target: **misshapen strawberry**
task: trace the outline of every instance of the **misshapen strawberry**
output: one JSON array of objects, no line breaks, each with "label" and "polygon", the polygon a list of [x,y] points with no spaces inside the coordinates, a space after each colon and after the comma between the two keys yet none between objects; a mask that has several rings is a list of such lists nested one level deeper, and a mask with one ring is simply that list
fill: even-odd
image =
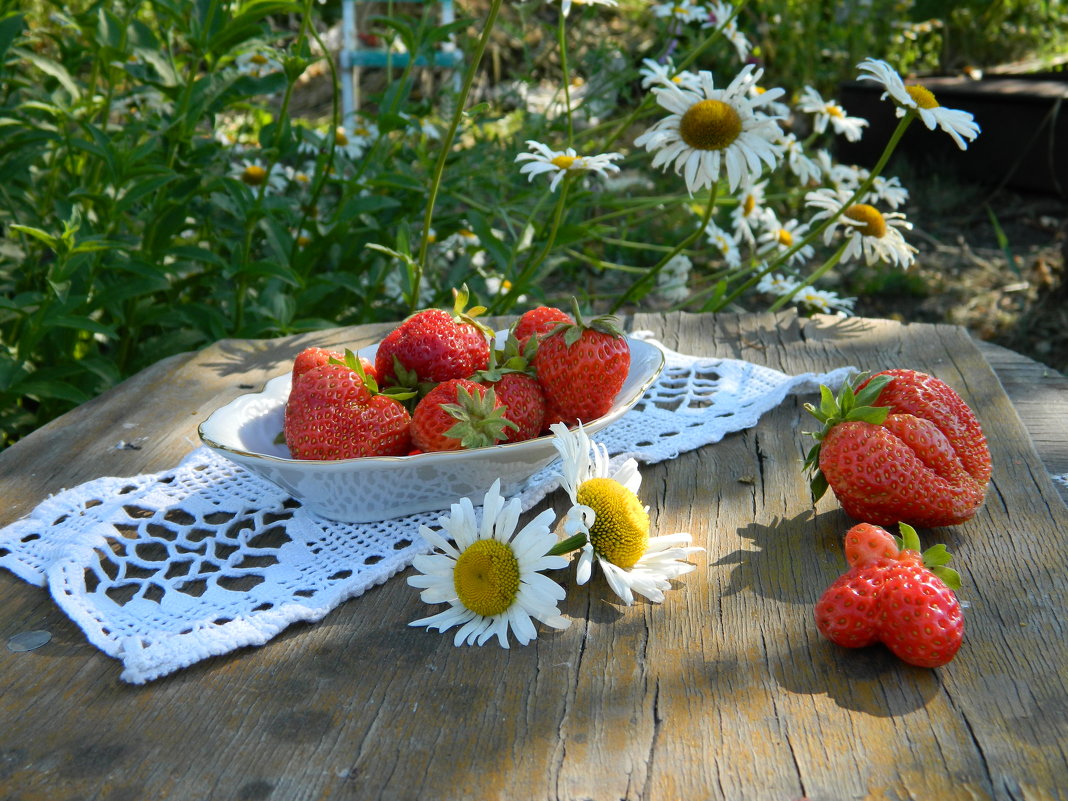
[{"label": "misshapen strawberry", "polygon": [[539,435],[543,429],[546,407],[544,394],[533,373],[530,361],[536,348],[536,340],[528,339],[526,345],[522,347],[512,331],[501,349],[491,352],[490,362],[486,370],[476,373],[472,379],[485,386],[493,388],[497,399],[505,408],[504,417],[514,423],[515,427],[506,430],[505,442],[517,442],[533,438]]},{"label": "misshapen strawberry", "polygon": [[817,501],[829,486],[846,512],[854,518],[885,526],[901,521],[926,527],[954,525],[971,518],[982,503],[990,476],[991,464],[985,438],[972,411],[947,384],[931,376],[906,369],[882,372],[856,385],[846,385],[836,399],[827,387],[821,387],[822,400],[818,408],[808,403],[805,408],[824,424],[823,430],[814,434],[818,442],[809,453],[805,466],[812,471],[812,494]]},{"label": "misshapen strawberry", "polygon": [[440,309],[427,309],[410,316],[382,340],[376,353],[375,366],[379,381],[385,385],[400,385],[413,387],[421,383],[439,383],[454,378],[467,378],[477,371],[485,369],[488,363],[492,332],[474,319],[486,309],[477,307],[464,311],[469,295],[465,286],[462,290],[454,290],[454,308],[451,312]]},{"label": "misshapen strawberry", "polygon": [[[292,370],[292,377],[294,381],[300,376],[312,369],[329,363],[333,361],[343,363],[346,357],[344,353],[325,349],[320,347],[313,346],[304,349],[295,357]],[[364,371],[367,375],[377,380],[373,364],[366,358],[358,357]]]},{"label": "misshapen strawberry", "polygon": [[505,408],[497,398],[493,390],[468,379],[451,379],[438,385],[420,400],[412,415],[411,433],[413,446],[423,451],[447,451],[490,446],[505,439],[505,430],[516,426],[504,417]]},{"label": "misshapen strawberry", "polygon": [[858,648],[882,642],[897,656],[907,663],[922,667],[940,667],[953,659],[963,642],[964,623],[960,605],[953,591],[961,585],[957,572],[944,566],[951,558],[942,545],[934,546],[921,555],[919,539],[914,529],[905,524],[901,524],[902,540],[900,547],[893,537],[882,528],[862,522],[846,533],[846,555],[851,567],[823,593],[814,610],[817,627],[825,637],[843,647]]},{"label": "misshapen strawberry", "polygon": [[570,324],[574,322],[570,315],[556,307],[541,306],[523,313],[517,321],[514,327],[513,332],[520,346],[524,347],[531,338],[549,333],[561,322]]},{"label": "misshapen strawberry", "polygon": [[410,415],[398,398],[379,393],[375,380],[365,373],[359,360],[350,351],[345,354],[345,364],[335,361],[310,368],[294,380],[284,412],[284,437],[291,454],[295,459],[335,460],[368,456],[405,455],[410,449]]},{"label": "misshapen strawberry", "polygon": [[588,422],[607,414],[624,383],[630,367],[630,350],[626,339],[618,328],[616,319],[608,316],[596,318],[587,323],[583,320],[575,303],[573,324],[560,323],[540,340],[532,362],[549,407],[553,409],[553,416],[570,426],[580,421]]}]

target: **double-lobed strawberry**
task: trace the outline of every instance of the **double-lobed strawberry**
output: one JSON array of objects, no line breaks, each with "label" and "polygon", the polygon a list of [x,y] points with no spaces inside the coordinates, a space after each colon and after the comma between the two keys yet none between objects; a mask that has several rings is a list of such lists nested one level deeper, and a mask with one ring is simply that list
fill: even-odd
[{"label": "double-lobed strawberry", "polygon": [[446,451],[491,446],[505,439],[505,431],[516,426],[504,416],[505,408],[492,389],[465,378],[456,378],[441,383],[420,400],[412,413],[411,426],[412,444],[421,451]]},{"label": "double-lobed strawberry", "polygon": [[960,587],[960,575],[945,565],[952,559],[943,545],[936,545],[921,554],[919,536],[911,526],[900,524],[901,542],[883,528],[862,522],[850,529],[845,536],[845,552],[850,568],[826,589],[815,606],[814,613],[817,629],[832,642],[847,648],[862,648],[881,642],[903,661],[916,666],[932,668],[947,664],[954,658],[963,641],[964,623],[962,611],[954,590]]},{"label": "double-lobed strawberry", "polygon": [[814,434],[817,440],[804,465],[812,472],[812,498],[817,501],[829,486],[845,511],[856,519],[880,525],[892,525],[900,520],[921,527],[951,526],[970,519],[982,504],[991,474],[991,457],[978,419],[959,395],[941,379],[912,370],[897,369],[884,371],[845,386],[836,398],[827,387],[821,387],[821,405],[806,404],[806,409],[824,424],[822,430]]},{"label": "double-lobed strawberry", "polygon": [[284,438],[292,456],[297,459],[333,460],[372,456],[394,456],[406,454],[410,449],[410,414],[402,402],[405,392],[392,395],[379,392],[375,379],[365,369],[366,362],[347,350],[340,361],[331,353],[323,364],[321,349],[310,349],[294,359],[296,373],[284,411]]},{"label": "double-lobed strawberry", "polygon": [[579,422],[588,422],[607,414],[626,379],[630,366],[630,347],[613,316],[599,316],[586,323],[574,302],[574,322],[558,322],[547,333],[540,335],[532,363],[546,398],[547,408],[545,428],[558,421],[572,426]]},{"label": "double-lobed strawberry", "polygon": [[536,335],[529,332],[522,345],[516,335],[523,317],[509,333],[502,348],[493,350],[486,370],[480,371],[473,376],[477,382],[494,390],[497,399],[504,407],[504,417],[516,425],[506,429],[504,442],[519,442],[539,436],[543,429],[546,410],[546,399],[530,363],[537,348]]}]

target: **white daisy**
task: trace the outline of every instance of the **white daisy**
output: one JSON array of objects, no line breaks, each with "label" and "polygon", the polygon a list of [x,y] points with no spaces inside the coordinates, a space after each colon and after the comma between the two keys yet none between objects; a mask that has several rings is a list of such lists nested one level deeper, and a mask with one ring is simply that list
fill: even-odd
[{"label": "white daisy", "polygon": [[252,189],[257,189],[266,183],[266,191],[270,193],[283,191],[287,184],[287,179],[282,168],[277,163],[268,167],[259,158],[245,159],[236,166],[232,174]]},{"label": "white daisy", "polygon": [[710,221],[705,229],[706,241],[719,250],[728,266],[734,268],[741,265],[741,254],[736,237],[718,227],[715,223]]},{"label": "white daisy", "polygon": [[[863,203],[852,203],[824,231],[824,242],[829,244],[839,227],[848,243],[842,257],[844,261],[863,259],[870,265],[878,261],[884,261],[907,269],[914,261],[917,249],[906,242],[901,231],[912,229],[912,224],[907,221],[904,214],[895,212],[883,214],[873,206]],[[847,190],[819,189],[806,194],[806,205],[820,209],[812,218],[812,222],[833,216],[848,202],[852,194]]]},{"label": "white daisy", "polygon": [[259,49],[239,54],[234,62],[239,74],[255,77],[260,77],[283,70],[283,65],[274,52],[267,49]]},{"label": "white daisy", "polygon": [[289,182],[302,189],[308,189],[314,181],[316,170],[316,166],[315,162],[309,162],[303,166],[298,168],[289,166],[284,167],[284,173]]},{"label": "white daisy", "polygon": [[869,124],[867,120],[859,117],[851,117],[846,114],[844,108],[836,102],[824,100],[817,90],[809,86],[805,86],[798,104],[799,110],[815,115],[814,130],[820,134],[824,133],[829,123],[836,133],[844,136],[849,141],[854,142],[859,140],[863,134],[863,128]]},{"label": "white daisy", "polygon": [[458,256],[481,247],[481,241],[478,235],[465,226],[469,225],[465,220],[461,228],[441,241],[438,247],[442,252],[443,256],[449,261],[454,261]]},{"label": "white daisy", "polygon": [[377,129],[371,126],[359,123],[350,131],[343,126],[338,126],[335,131],[334,136],[336,151],[340,152],[353,161],[359,159],[364,153],[377,135]]},{"label": "white daisy", "polygon": [[972,141],[979,135],[980,129],[972,114],[962,110],[950,109],[940,106],[933,93],[924,86],[917,84],[906,86],[898,73],[885,61],[868,58],[857,65],[861,72],[857,80],[873,80],[883,85],[886,90],[881,97],[889,97],[897,104],[896,115],[901,118],[910,112],[917,114],[929,130],[934,130],[936,125],[951,136],[961,150],[967,150],[965,139]]},{"label": "white daisy", "polygon": [[562,0],[562,12],[565,18],[569,15],[572,4],[583,5],[593,5],[618,6],[617,0]]},{"label": "white daisy", "polygon": [[693,87],[659,86],[652,90],[659,104],[671,113],[635,140],[635,145],[656,153],[651,164],[655,168],[674,162],[676,174],[683,174],[690,193],[714,184],[725,170],[731,192],[758,179],[764,166],[774,168],[782,155],[782,147],[776,143],[782,134],[775,117],[765,114],[760,107],[774,101],[783,94],[783,89],[772,89],[756,98],[749,98],[749,91],[763,73],[748,64],[724,90],[715,90],[712,73],[705,71],[698,72],[698,85]]},{"label": "white daisy", "polygon": [[680,253],[671,258],[661,269],[657,276],[657,294],[669,303],[681,303],[687,300],[691,294],[688,285],[689,276],[692,269],[692,260],[687,256]]},{"label": "white daisy", "polygon": [[683,23],[690,23],[707,19],[708,13],[707,9],[702,6],[693,4],[688,0],[669,1],[660,3],[653,6],[652,10],[655,17],[676,20]]},{"label": "white daisy", "polygon": [[731,213],[731,220],[734,230],[734,239],[754,245],[756,241],[755,229],[767,227],[769,216],[774,219],[774,213],[764,205],[767,181],[761,181],[745,188],[738,198],[738,203]]},{"label": "white daisy", "polygon": [[694,89],[697,85],[697,74],[687,71],[677,71],[669,58],[664,64],[649,58],[643,59],[639,74],[642,79],[641,85],[644,90],[656,85],[677,85]]},{"label": "white daisy", "polygon": [[803,184],[818,183],[822,176],[822,169],[819,163],[805,153],[804,146],[793,133],[787,133],[779,140],[785,151],[785,158],[787,166]]},{"label": "white daisy", "polygon": [[797,288],[799,282],[797,280],[779,273],[770,273],[763,276],[756,286],[757,292],[779,296],[787,295],[792,292]]},{"label": "white daisy", "polygon": [[582,534],[588,537],[578,559],[576,579],[580,585],[590,580],[594,559],[598,562],[611,588],[624,603],[632,605],[635,592],[656,603],[663,601],[664,591],[670,589],[670,580],[695,569],[696,565],[684,561],[692,554],[705,549],[688,545],[692,539],[688,533],[650,537],[648,508],[642,505],[636,495],[641,479],[635,459],[628,459],[613,469],[605,445],[591,442],[581,425],[571,431],[561,422],[550,427],[554,435],[554,445],[561,456],[561,484],[573,503],[564,522],[564,529],[568,536]]},{"label": "white daisy", "polygon": [[735,10],[732,6],[719,0],[713,0],[707,7],[707,21],[704,27],[719,27],[725,38],[735,47],[739,60],[745,62],[751,50],[751,45],[747,38],[737,27]]},{"label": "white daisy", "polygon": [[[760,236],[757,241],[758,252],[765,257],[774,258],[786,253],[809,234],[809,226],[805,223],[801,223],[795,219],[782,223],[776,221],[774,225],[769,226]],[[814,255],[815,249],[811,244],[803,247],[794,253],[786,264],[809,260]]]},{"label": "white daisy", "polygon": [[448,610],[410,622],[409,626],[424,626],[442,631],[458,625],[453,644],[483,644],[496,635],[502,648],[508,648],[509,629],[523,646],[538,636],[532,618],[556,629],[566,629],[571,622],[559,614],[558,604],[566,595],[562,587],[538,571],[566,567],[566,557],[545,555],[556,545],[556,537],[549,528],[555,515],[551,509],[542,512],[515,534],[522,508],[517,497],[508,502],[501,496],[499,478],[485,495],[480,523],[469,497],[451,506],[451,515],[440,520],[445,536],[422,525],[419,533],[437,552],[414,557],[413,566],[420,573],[408,578],[408,585],[421,589],[420,598],[428,604],[448,603]]},{"label": "white daisy", "polygon": [[857,299],[841,297],[832,291],[820,289],[811,286],[807,286],[797,291],[792,298],[794,303],[806,306],[818,312],[827,313],[837,312],[841,316],[850,316]]},{"label": "white daisy", "polygon": [[612,161],[623,158],[621,153],[600,154],[589,156],[579,156],[573,148],[568,148],[564,151],[554,151],[544,144],[528,139],[527,144],[535,153],[522,153],[516,156],[515,162],[528,161],[520,169],[520,173],[528,175],[528,180],[533,180],[534,176],[545,173],[553,173],[549,191],[555,191],[563,177],[570,172],[586,171],[594,172],[605,178],[609,172],[619,172],[619,166]]},{"label": "white daisy", "polygon": [[907,201],[909,194],[908,190],[900,183],[900,179],[895,176],[888,179],[877,175],[873,180],[870,194],[867,196],[874,202],[883,202],[895,210]]}]

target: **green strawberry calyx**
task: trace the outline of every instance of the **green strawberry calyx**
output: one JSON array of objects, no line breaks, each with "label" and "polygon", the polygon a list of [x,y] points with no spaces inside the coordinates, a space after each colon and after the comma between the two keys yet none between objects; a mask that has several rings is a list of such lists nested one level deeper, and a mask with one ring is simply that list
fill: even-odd
[{"label": "green strawberry calyx", "polygon": [[521,347],[513,331],[509,331],[507,338],[503,347],[499,349],[491,349],[488,365],[484,370],[476,372],[472,378],[476,382],[496,383],[507,373],[522,373],[533,376],[534,372],[531,363],[537,348],[537,337],[532,337]]},{"label": "green strawberry calyx", "polygon": [[488,339],[492,341],[495,332],[476,318],[488,311],[486,307],[479,305],[467,308],[471,295],[467,285],[463,284],[460,289],[453,288],[453,320],[458,324],[467,324],[475,327]]},{"label": "green strawberry calyx", "polygon": [[862,372],[851,381],[844,383],[837,396],[825,385],[820,386],[821,400],[818,407],[809,403],[804,404],[804,408],[824,425],[819,432],[806,432],[818,440],[807,454],[804,466],[811,474],[810,487],[813,503],[819,500],[828,488],[827,481],[819,467],[819,459],[822,442],[828,433],[839,423],[858,421],[878,425],[884,422],[890,411],[889,407],[874,406],[883,388],[893,380],[893,376],[880,375],[873,377],[859,392],[856,388],[868,378],[868,372]]},{"label": "green strawberry calyx", "polygon": [[518,429],[518,425],[504,416],[507,408],[497,405],[495,391],[490,387],[482,393],[468,391],[467,387],[459,386],[456,391],[456,403],[442,404],[441,408],[458,421],[443,434],[459,441],[462,449],[468,449],[491,446],[507,438],[506,428]]},{"label": "green strawberry calyx", "polygon": [[937,544],[921,552],[921,545],[919,537],[915,529],[909,524],[902,522],[898,524],[900,535],[895,537],[901,551],[911,551],[921,555],[923,566],[939,578],[951,589],[955,591],[961,588],[961,576],[957,571],[946,566],[953,558],[944,544]]},{"label": "green strawberry calyx", "polygon": [[612,315],[601,315],[586,321],[581,314],[577,298],[572,295],[571,302],[574,322],[561,321],[546,333],[546,337],[562,332],[565,344],[568,348],[580,339],[584,331],[592,330],[612,336],[622,338],[624,335],[620,326],[619,318]]},{"label": "green strawberry calyx", "polygon": [[415,390],[404,386],[392,386],[382,390],[373,376],[367,374],[358,356],[349,349],[345,349],[343,360],[332,356],[327,363],[342,365],[355,372],[366,389],[373,395],[383,395],[398,401],[408,400],[417,394]]}]

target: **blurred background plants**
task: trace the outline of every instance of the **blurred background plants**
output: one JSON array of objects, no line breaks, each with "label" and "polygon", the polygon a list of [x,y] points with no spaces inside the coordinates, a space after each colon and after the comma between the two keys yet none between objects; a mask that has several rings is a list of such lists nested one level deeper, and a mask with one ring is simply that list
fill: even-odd
[{"label": "blurred background plants", "polygon": [[[662,114],[642,87],[641,59],[693,59],[690,69],[714,69],[721,87],[741,68],[737,46],[716,31],[651,17],[648,3],[630,0],[609,11],[576,2],[563,27],[558,2],[505,4],[447,161],[429,232],[422,227],[435,163],[456,102],[449,77],[407,67],[369,76],[361,117],[342,119],[330,34],[338,17],[338,2],[130,0],[67,3],[0,1],[0,445],[4,445],[159,359],[227,337],[270,337],[334,326],[398,319],[417,307],[446,304],[451,288],[466,282],[493,313],[579,295],[588,305],[609,308],[696,228],[702,198],[689,198],[676,175],[648,170],[648,155],[631,147],[632,139]],[[808,85],[831,97],[863,57],[887,58],[903,72],[979,66],[1051,47],[1049,30],[1065,30],[1061,2],[821,2],[750,0],[734,19],[752,47],[747,57],[767,67],[766,85],[782,86],[792,100]],[[668,308],[764,308],[775,299],[752,289],[724,306],[722,253],[702,241],[680,253],[697,267],[674,265],[627,300]],[[623,151],[622,172],[609,180],[569,178],[566,209],[541,177],[529,182],[514,161],[529,139],[562,151],[570,140],[582,152]],[[452,34],[465,54],[478,38],[488,2],[459,7],[471,18],[444,28],[384,4],[372,30],[395,50],[423,54]],[[766,191],[785,216],[800,209],[797,183],[778,179]],[[312,109],[302,100],[315,73],[332,91]],[[566,52],[573,122],[565,110],[561,54]],[[740,201],[722,192],[717,211],[722,224]],[[412,263],[424,236],[430,247],[425,265]],[[831,143],[800,121],[813,147]]]}]

